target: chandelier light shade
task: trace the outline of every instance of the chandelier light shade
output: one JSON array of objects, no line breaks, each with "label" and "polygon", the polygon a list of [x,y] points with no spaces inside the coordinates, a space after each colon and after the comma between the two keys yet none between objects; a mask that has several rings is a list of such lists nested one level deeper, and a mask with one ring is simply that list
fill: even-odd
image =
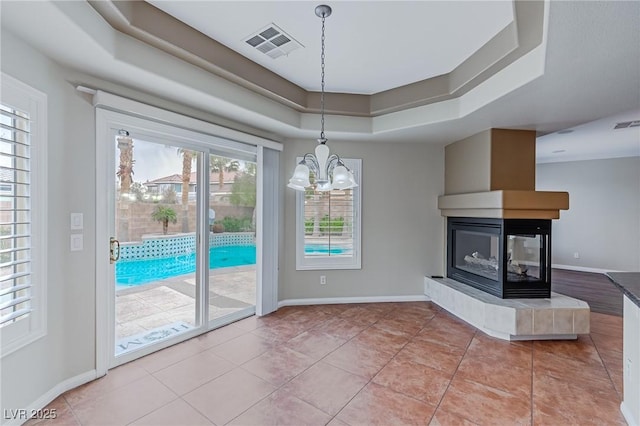
[{"label": "chandelier light shade", "polygon": [[[330,150],[326,143],[324,128],[325,119],[324,115],[325,81],[325,19],[333,13],[331,7],[324,5],[320,5],[315,8],[315,14],[322,19],[321,54],[321,129],[320,136],[317,140],[318,144],[315,149],[315,153],[306,153],[296,167],[287,187],[303,192],[308,189],[324,192],[335,189],[342,190],[353,188],[358,186],[352,173],[337,154],[330,154]],[[313,175],[313,183],[311,177]]]}]

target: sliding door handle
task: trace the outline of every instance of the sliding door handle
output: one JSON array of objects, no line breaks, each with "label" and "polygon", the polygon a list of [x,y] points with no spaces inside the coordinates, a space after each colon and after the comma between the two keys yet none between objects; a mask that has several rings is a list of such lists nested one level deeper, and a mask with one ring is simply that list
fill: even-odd
[{"label": "sliding door handle", "polygon": [[110,237],[110,263],[112,264],[119,260],[120,256],[120,243],[116,238],[112,237]]}]

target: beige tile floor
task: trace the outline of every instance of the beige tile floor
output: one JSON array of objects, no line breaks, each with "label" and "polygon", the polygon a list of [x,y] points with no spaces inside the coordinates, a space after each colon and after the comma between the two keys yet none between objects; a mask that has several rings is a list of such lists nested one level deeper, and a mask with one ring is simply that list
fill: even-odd
[{"label": "beige tile floor", "polygon": [[428,302],[289,307],[262,318],[250,317],[111,370],[107,376],[65,393],[47,407],[56,410],[59,418],[37,424],[100,425],[354,425],[625,425],[619,410],[622,388],[622,317],[591,313],[591,333],[572,341],[507,342],[493,339]]},{"label": "beige tile floor", "polygon": [[[133,287],[116,290],[116,340],[135,335],[162,326],[180,321],[195,325],[195,274],[187,274]],[[250,306],[254,306],[256,298],[256,272],[255,265],[224,268],[211,270],[209,300],[210,313],[209,320],[216,319]]]}]

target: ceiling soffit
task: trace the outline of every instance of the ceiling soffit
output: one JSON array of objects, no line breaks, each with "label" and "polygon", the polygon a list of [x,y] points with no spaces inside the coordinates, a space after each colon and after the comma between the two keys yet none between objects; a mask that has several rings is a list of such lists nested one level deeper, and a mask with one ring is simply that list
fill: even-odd
[{"label": "ceiling soffit", "polygon": [[[317,113],[320,108],[320,93],[305,90],[214,40],[148,3],[139,1],[88,1],[91,5],[113,28],[239,85],[304,113]],[[370,95],[335,93],[326,93],[325,106],[327,113],[332,114],[366,117],[374,117],[460,97],[542,44],[544,31],[544,1],[514,1],[514,21],[450,73]]]}]

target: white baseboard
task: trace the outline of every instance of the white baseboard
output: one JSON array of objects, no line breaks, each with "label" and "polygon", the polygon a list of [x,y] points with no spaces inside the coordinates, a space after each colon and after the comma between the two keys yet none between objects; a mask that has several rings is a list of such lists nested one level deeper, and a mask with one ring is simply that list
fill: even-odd
[{"label": "white baseboard", "polygon": [[638,426],[638,424],[634,418],[633,417],[631,411],[626,405],[624,401],[620,404],[620,409],[623,415],[629,426]]},{"label": "white baseboard", "polygon": [[622,272],[617,270],[609,269],[605,269],[585,267],[580,266],[568,265],[552,264],[552,268],[559,269],[575,271],[582,272],[599,273],[603,274],[607,272]]},{"label": "white baseboard", "polygon": [[[97,374],[96,370],[91,370],[65,380],[63,382],[59,383],[26,407],[24,411],[27,415],[42,409],[62,394],[67,391],[89,382],[97,378]],[[19,426],[26,422],[29,419],[21,418],[14,419],[10,419],[2,425],[11,426]]]},{"label": "white baseboard", "polygon": [[278,307],[290,306],[311,305],[334,304],[345,304],[368,303],[402,302],[421,301],[429,301],[429,298],[425,295],[402,295],[400,296],[377,296],[355,297],[343,297],[321,298],[288,299],[285,299],[278,302]]}]

